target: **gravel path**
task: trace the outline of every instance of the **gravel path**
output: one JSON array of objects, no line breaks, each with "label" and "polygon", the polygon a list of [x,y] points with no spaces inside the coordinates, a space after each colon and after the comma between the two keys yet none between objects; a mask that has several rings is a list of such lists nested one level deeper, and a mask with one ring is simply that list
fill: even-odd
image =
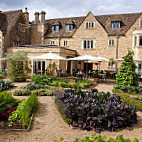
[{"label": "gravel path", "polygon": [[[92,134],[96,134],[95,132],[91,131],[92,132],[84,131],[83,131],[79,129],[73,129],[67,124],[63,121],[62,117],[58,111],[54,102],[54,98],[53,100],[52,97],[39,97],[40,105],[39,104],[39,109],[36,114],[35,117],[35,119],[32,130],[28,132],[0,132],[0,142],[54,142],[54,139],[60,139],[60,137],[64,137],[67,142],[74,142],[72,141],[76,138],[82,138],[85,136],[91,136]],[[142,142],[142,113],[140,112],[138,112],[138,123],[136,124],[131,128],[124,129],[117,132],[102,132],[101,135],[105,135],[108,137],[112,137],[114,138],[119,135],[124,135],[125,138],[129,138],[134,139],[135,137],[139,138],[140,142]],[[106,89],[106,92],[111,90],[110,89],[114,86],[112,85],[107,85],[101,84],[97,86],[97,87],[99,91]],[[20,98],[24,98],[22,97],[17,97]]]}]

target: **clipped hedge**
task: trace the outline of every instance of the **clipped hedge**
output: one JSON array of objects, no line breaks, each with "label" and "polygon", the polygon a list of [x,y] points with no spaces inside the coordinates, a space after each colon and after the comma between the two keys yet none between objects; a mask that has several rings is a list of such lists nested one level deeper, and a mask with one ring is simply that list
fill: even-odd
[{"label": "clipped hedge", "polygon": [[113,92],[118,93],[123,93],[121,92],[132,94],[141,94],[142,96],[142,86],[127,86],[123,85],[125,86],[119,86],[117,85],[113,88]]}]

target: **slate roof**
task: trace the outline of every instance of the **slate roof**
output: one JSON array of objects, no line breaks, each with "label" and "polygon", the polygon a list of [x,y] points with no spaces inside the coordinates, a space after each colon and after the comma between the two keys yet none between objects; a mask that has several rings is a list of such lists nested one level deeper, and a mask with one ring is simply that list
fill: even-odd
[{"label": "slate roof", "polygon": [[[123,14],[111,15],[107,15],[95,16],[95,17],[98,21],[101,24],[108,34],[109,35],[117,35],[115,34],[121,35],[125,35],[125,34],[132,25],[140,15],[142,13],[132,13],[128,14]],[[114,21],[119,21],[121,25],[121,28],[118,30],[112,30],[112,22],[116,22]]]},{"label": "slate roof", "polygon": [[7,19],[7,28],[11,27],[19,14],[21,14],[19,13],[23,11],[21,10],[16,10],[12,11],[7,11],[1,12],[6,15]]},{"label": "slate roof", "polygon": [[5,34],[6,34],[7,28],[7,19],[6,15],[1,12],[0,13],[0,30]]},{"label": "slate roof", "polygon": [[[79,27],[85,18],[85,16],[81,17],[77,17],[65,18],[52,19],[46,20],[46,24],[48,27],[47,32],[45,34],[45,38],[48,37],[59,37],[57,36],[66,37],[71,37],[74,33]],[[69,21],[73,21],[74,23],[74,29],[72,31],[66,32],[66,24],[70,23],[69,22]],[[56,25],[54,24],[58,21],[60,24],[60,28],[59,32],[57,32],[53,33],[52,30],[52,25]]]},{"label": "slate roof", "polygon": [[[108,34],[109,35],[117,35],[115,34],[121,35],[125,35],[125,34],[128,30],[133,24],[136,20],[142,13],[131,13],[127,14],[120,14],[106,15],[94,16],[99,23],[101,24],[104,29]],[[79,27],[86,17],[87,16],[83,16],[81,17],[62,18],[59,18],[46,20],[46,24],[48,28],[45,34],[45,38],[56,37],[60,36],[61,37],[71,37]],[[114,22],[115,21],[120,21],[121,24],[121,28],[118,30],[112,30],[112,22]],[[52,25],[56,25],[54,24],[58,22],[57,21],[60,23],[60,28],[59,32],[52,32]],[[74,29],[70,32],[66,32],[66,24],[70,23],[73,22],[74,24]]]}]

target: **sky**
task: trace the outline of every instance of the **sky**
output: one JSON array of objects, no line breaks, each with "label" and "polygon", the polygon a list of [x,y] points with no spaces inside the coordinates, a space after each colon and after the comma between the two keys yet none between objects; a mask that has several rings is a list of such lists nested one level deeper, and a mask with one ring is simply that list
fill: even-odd
[{"label": "sky", "polygon": [[30,15],[30,21],[34,20],[34,13],[37,12],[45,11],[46,13],[46,19],[56,18],[61,17],[66,17],[83,16],[88,15],[86,14],[90,11],[95,15],[115,14],[123,13],[127,13],[142,12],[142,0],[41,0],[0,0],[0,9],[3,11],[13,10],[22,9],[24,12],[26,6]]}]

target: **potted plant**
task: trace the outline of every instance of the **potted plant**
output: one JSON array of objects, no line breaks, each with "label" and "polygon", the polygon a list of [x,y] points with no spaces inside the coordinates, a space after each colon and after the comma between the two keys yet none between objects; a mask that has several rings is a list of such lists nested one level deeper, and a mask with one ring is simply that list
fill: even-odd
[{"label": "potted plant", "polygon": [[94,84],[96,85],[98,83],[99,77],[98,73],[96,71],[94,74],[93,72]]}]

